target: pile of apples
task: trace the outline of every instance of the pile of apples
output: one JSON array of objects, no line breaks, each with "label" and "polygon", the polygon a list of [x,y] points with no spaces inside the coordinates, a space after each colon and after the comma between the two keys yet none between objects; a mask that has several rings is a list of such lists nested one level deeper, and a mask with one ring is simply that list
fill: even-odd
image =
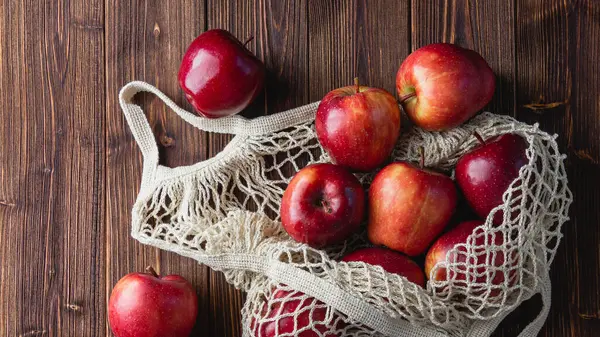
[{"label": "pile of apples", "polygon": [[[500,251],[487,262],[485,254],[480,254],[470,263],[479,265],[478,270],[461,270],[449,272],[442,266],[433,271],[436,264],[443,263],[456,245],[464,243],[495,207],[501,205],[504,192],[518,176],[520,168],[527,163],[525,139],[515,134],[505,134],[485,140],[475,133],[480,145],[460,158],[455,167],[456,182],[446,174],[424,167],[424,153],[418,163],[388,161],[400,134],[400,111],[394,96],[382,89],[360,86],[355,78],[355,85],[333,90],[322,99],[316,114],[315,127],[318,140],[331,159],[332,163],[314,164],[299,171],[292,179],[283,195],[280,212],[282,225],[293,239],[316,248],[322,248],[343,242],[365,222],[369,239],[375,247],[355,251],[342,258],[346,262],[361,262],[381,266],[386,272],[398,274],[421,287],[425,287],[425,278],[441,281],[451,278],[456,281],[485,283],[490,279],[493,286],[514,282],[516,278],[507,276],[497,268],[515,262],[515,258],[506,256]],[[432,44],[416,50],[401,64],[396,77],[396,87],[400,104],[413,123],[426,130],[437,131],[450,129],[467,121],[491,100],[495,87],[494,74],[483,58],[476,52],[450,44]],[[457,187],[480,220],[463,221],[449,228],[458,204],[459,194]],[[477,235],[474,244],[500,247],[505,243],[502,234]],[[367,192],[353,173],[378,170]],[[500,225],[506,216],[501,211],[494,214],[493,222]],[[424,276],[422,269],[412,258],[425,255]],[[466,255],[456,255],[457,262],[465,262]],[[498,296],[499,289],[490,289],[489,296]],[[303,337],[315,335],[307,332]],[[477,289],[481,293],[488,289]]]},{"label": "pile of apples", "polygon": [[[437,263],[442,262],[455,245],[464,243],[495,207],[503,203],[502,196],[527,162],[525,140],[516,134],[506,134],[485,140],[475,133],[480,145],[460,158],[455,167],[455,182],[446,174],[425,167],[422,152],[420,163],[390,162],[392,153],[401,131],[401,114],[398,102],[412,122],[425,130],[440,131],[459,126],[473,116],[491,100],[495,87],[495,76],[485,60],[476,52],[450,44],[440,43],[421,47],[406,58],[397,72],[396,87],[399,100],[383,89],[361,86],[356,78],[354,85],[333,90],[322,99],[316,114],[315,127],[318,140],[333,162],[311,165],[299,171],[291,180],[283,195],[280,211],[282,225],[292,239],[319,249],[342,242],[366,224],[368,236],[374,247],[354,251],[342,258],[343,262],[379,265],[387,272],[398,274],[419,286],[425,287],[425,278],[440,281],[447,279],[483,282],[490,272],[484,268],[475,272],[484,279],[468,279],[467,271],[453,271],[457,276],[440,267],[432,272]],[[233,115],[243,110],[257,97],[264,85],[265,70],[263,63],[249,51],[244,44],[225,30],[209,30],[195,39],[186,52],[178,76],[179,82],[189,101],[198,113],[208,118],[218,118]],[[197,311],[197,297],[191,284],[178,275],[160,277],[152,269],[149,274],[135,273],[125,276],[114,288],[109,301],[109,324],[117,337],[188,336],[193,328]],[[293,300],[298,293],[275,289],[272,298],[291,298],[286,302],[272,301],[270,313],[299,313],[296,319],[289,315],[254,326],[256,336],[276,337],[275,332],[290,333],[300,330],[298,337],[335,336],[334,328],[322,324],[310,325],[314,321],[322,321],[326,314],[324,306],[305,310],[319,300]],[[449,225],[459,203],[459,188],[467,203],[480,219]],[[498,267],[515,260],[499,252],[488,262],[484,255],[472,262],[482,266]],[[367,192],[353,173],[378,171]],[[476,244],[502,245],[504,237],[491,235],[478,237]],[[493,286],[509,282],[502,273],[490,267]],[[514,215],[497,212],[492,221],[497,224]],[[412,258],[425,256],[424,271]]]}]

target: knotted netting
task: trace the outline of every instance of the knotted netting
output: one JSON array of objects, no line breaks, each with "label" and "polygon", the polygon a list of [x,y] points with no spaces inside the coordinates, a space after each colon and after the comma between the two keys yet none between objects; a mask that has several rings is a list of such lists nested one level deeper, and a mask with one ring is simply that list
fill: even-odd
[{"label": "knotted netting", "polygon": [[[314,129],[315,103],[277,114],[248,120],[238,116],[212,120],[197,116],[180,108],[156,88],[142,82],[132,82],[121,90],[120,102],[128,122],[144,156],[144,169],[141,188],[132,213],[132,236],[141,242],[193,258],[225,274],[229,283],[249,293],[242,314],[244,336],[366,336],[376,335],[399,336],[488,336],[505,315],[536,293],[541,293],[545,305],[539,317],[523,331],[522,336],[535,336],[545,320],[550,302],[549,269],[561,238],[560,227],[568,218],[568,209],[572,200],[564,167],[565,156],[560,153],[554,136],[509,117],[484,112],[460,127],[445,132],[428,132],[416,127],[404,128],[391,157],[397,161],[418,161],[421,145],[425,150],[425,165],[453,176],[453,167],[461,156],[478,144],[472,133],[476,131],[485,139],[501,134],[516,133],[527,141],[527,164],[520,169],[519,176],[503,195],[503,204],[495,208],[482,225],[475,229],[465,244],[456,245],[432,271],[445,268],[448,279],[441,281],[429,281],[425,289],[396,274],[387,273],[381,267],[358,262],[338,262],[343,254],[369,245],[365,233],[358,233],[342,244],[323,250],[318,250],[292,240],[279,223],[279,207],[284,190],[295,172],[310,164],[330,161],[318,142]],[[170,168],[158,165],[158,149],[151,129],[141,108],[131,100],[138,91],[153,92],[186,121],[202,130],[236,135],[225,149],[213,158],[188,166]],[[376,172],[358,175],[366,188]],[[494,224],[492,220],[497,211],[504,217],[502,224]]]}]

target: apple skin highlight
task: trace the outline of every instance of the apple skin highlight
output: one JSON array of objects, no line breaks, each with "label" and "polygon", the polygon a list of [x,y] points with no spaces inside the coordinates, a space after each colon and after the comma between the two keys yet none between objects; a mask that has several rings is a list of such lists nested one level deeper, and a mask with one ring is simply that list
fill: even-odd
[{"label": "apple skin highlight", "polygon": [[335,163],[354,171],[370,171],[382,165],[388,160],[400,133],[400,109],[394,97],[383,89],[365,87],[349,86],[331,91],[324,97],[319,106],[316,114],[315,127],[319,142]]}]

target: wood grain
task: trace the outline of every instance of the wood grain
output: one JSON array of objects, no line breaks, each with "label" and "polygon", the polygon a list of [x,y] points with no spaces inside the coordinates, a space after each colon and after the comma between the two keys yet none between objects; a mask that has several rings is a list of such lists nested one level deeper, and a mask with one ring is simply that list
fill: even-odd
[{"label": "wood grain", "polygon": [[[226,28],[242,40],[252,33],[256,38],[249,46],[266,64],[268,75],[265,93],[242,114],[247,117],[269,114],[318,100],[331,89],[350,84],[356,75],[366,85],[382,87],[395,95],[395,73],[402,60],[414,49],[432,42],[452,42],[481,52],[498,76],[495,97],[486,110],[515,116],[524,122],[539,122],[542,129],[559,135],[560,148],[568,155],[568,173],[575,200],[552,271],[553,293],[552,309],[541,336],[596,336],[600,328],[600,208],[600,113],[600,63],[600,4],[593,0],[438,0],[434,1],[394,0],[283,0],[206,0],[202,1],[114,0],[13,1],[0,0],[0,257],[0,336],[112,336],[106,320],[106,303],[114,284],[124,275],[152,264],[162,273],[179,273],[196,286],[200,310],[194,336],[241,336],[240,311],[245,297],[226,283],[222,275],[186,258],[145,246],[130,238],[130,213],[141,179],[141,156],[118,105],[118,90],[130,80],[143,80],[155,85],[180,105],[191,110],[176,82],[177,69],[187,46],[200,33],[211,28]],[[217,154],[232,137],[204,133],[184,123],[153,96],[140,94],[136,101],[143,105],[158,140],[163,166],[189,165]],[[506,319],[494,336],[515,336],[537,313],[542,302],[535,296]]]},{"label": "wood grain", "polygon": [[0,103],[2,107],[0,151],[0,234],[2,267],[0,274],[0,336],[52,336],[63,335],[94,336],[104,333],[105,309],[97,303],[104,303],[105,263],[103,252],[105,247],[104,218],[104,71],[103,1],[53,2],[25,1],[0,3]]},{"label": "wood grain", "polygon": [[473,49],[482,55],[496,74],[496,89],[493,99],[484,109],[495,113],[507,114],[514,116],[515,108],[515,38],[515,22],[514,15],[515,7],[512,1],[499,0],[487,1],[453,0],[439,0],[435,1],[413,1],[411,17],[412,35],[412,51],[427,44],[443,42],[454,43],[466,48]]},{"label": "wood grain", "polygon": [[[183,1],[175,5],[171,2],[149,1],[108,1],[106,9],[106,36],[107,46],[106,69],[106,112],[107,124],[105,137],[107,146],[106,169],[106,235],[108,242],[106,250],[107,267],[106,272],[107,281],[105,290],[107,299],[115,283],[127,273],[144,270],[147,265],[152,265],[162,274],[180,274],[196,286],[199,299],[199,313],[195,334],[201,335],[212,322],[208,320],[212,312],[207,300],[210,296],[207,268],[199,265],[193,260],[143,245],[130,237],[131,208],[135,200],[141,179],[142,159],[118,104],[118,92],[123,85],[132,80],[143,80],[155,85],[180,105],[191,110],[178,86],[177,75],[179,65],[188,44],[205,29],[205,10],[203,1]],[[207,135],[185,123],[154,96],[140,95],[138,100],[144,108],[159,144],[161,163],[168,166],[189,165],[207,157]],[[108,328],[106,334],[111,335]]]},{"label": "wood grain", "polygon": [[[563,151],[569,155],[567,172],[575,200],[570,212],[571,220],[563,229],[564,238],[556,256],[551,272],[553,295],[552,309],[541,336],[596,336],[600,328],[600,305],[599,282],[600,258],[598,254],[600,238],[599,230],[600,212],[597,206],[600,202],[600,180],[598,176],[600,152],[599,141],[600,127],[599,96],[591,93],[600,91],[600,83],[596,75],[600,69],[597,61],[600,56],[600,3],[593,1],[519,1],[516,8],[517,106],[517,118],[530,122],[539,122],[542,129],[560,135],[559,142]],[[536,110],[531,109],[531,105],[542,108]]]},{"label": "wood grain", "polygon": [[309,3],[309,61],[311,88],[310,97],[312,101],[319,100],[329,91],[342,86],[351,85],[354,77],[358,76],[361,83],[365,85],[384,88],[395,96],[395,78],[397,70],[402,61],[410,52],[410,21],[409,1],[396,1],[392,0],[371,2],[365,1],[311,1]]}]

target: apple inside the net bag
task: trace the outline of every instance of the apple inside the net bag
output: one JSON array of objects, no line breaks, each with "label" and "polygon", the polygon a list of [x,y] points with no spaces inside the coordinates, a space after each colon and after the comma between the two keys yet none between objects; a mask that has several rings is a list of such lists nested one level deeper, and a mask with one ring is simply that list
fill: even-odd
[{"label": "apple inside the net bag", "polygon": [[[542,295],[543,307],[538,317],[522,331],[522,336],[535,336],[545,321],[550,303],[550,283],[548,273],[561,237],[560,227],[568,218],[568,209],[572,200],[564,167],[565,156],[560,153],[554,136],[509,117],[484,112],[460,127],[441,132],[430,132],[414,127],[403,130],[392,154],[394,160],[419,161],[419,147],[425,147],[425,165],[451,173],[459,158],[478,144],[472,133],[476,131],[485,139],[508,133],[521,136],[527,142],[527,162],[503,195],[503,203],[493,209],[485,221],[473,226],[465,242],[456,245],[446,253],[445,258],[430,267],[432,275],[443,270],[448,277],[428,282],[424,288],[382,268],[361,262],[339,262],[344,254],[369,245],[364,231],[340,244],[321,250],[293,241],[280,225],[279,209],[283,193],[293,174],[309,164],[330,161],[315,136],[314,120],[318,102],[280,113],[248,120],[238,115],[219,119],[207,119],[181,109],[154,86],[141,82],[131,82],[120,92],[120,103],[128,123],[144,157],[142,184],[132,212],[132,236],[141,242],[189,257],[224,273],[229,283],[249,293],[242,314],[244,336],[485,336],[489,336],[504,317],[525,300],[538,293]],[[201,130],[235,135],[225,149],[213,158],[188,166],[169,168],[158,164],[158,149],[151,128],[141,108],[132,101],[134,95],[142,91],[154,93],[184,120]],[[357,175],[363,185],[368,186],[374,173]],[[494,223],[495,214],[503,214],[501,224]]]}]

